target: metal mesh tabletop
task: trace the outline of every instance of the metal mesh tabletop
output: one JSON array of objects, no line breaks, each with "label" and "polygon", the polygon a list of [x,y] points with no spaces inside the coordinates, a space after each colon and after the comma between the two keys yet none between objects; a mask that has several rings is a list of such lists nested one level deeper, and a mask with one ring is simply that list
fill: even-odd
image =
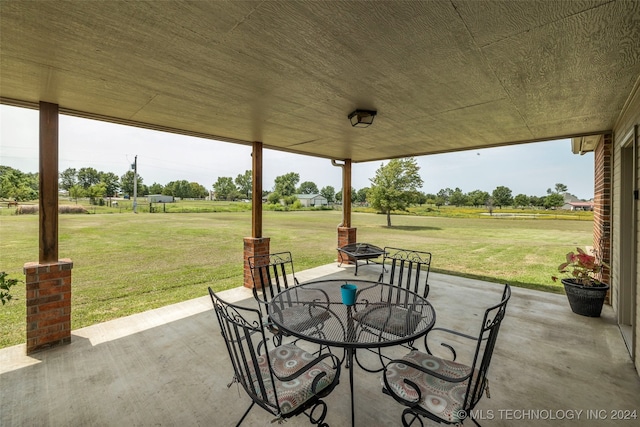
[{"label": "metal mesh tabletop", "polygon": [[[309,282],[287,289],[276,296],[270,303],[270,317],[275,324],[292,335],[305,340],[335,347],[352,348],[376,348],[396,345],[414,340],[423,335],[432,328],[435,322],[435,311],[426,299],[406,289],[382,283],[349,279]],[[347,306],[342,303],[341,286],[346,283],[357,285],[356,300],[354,306]]]}]

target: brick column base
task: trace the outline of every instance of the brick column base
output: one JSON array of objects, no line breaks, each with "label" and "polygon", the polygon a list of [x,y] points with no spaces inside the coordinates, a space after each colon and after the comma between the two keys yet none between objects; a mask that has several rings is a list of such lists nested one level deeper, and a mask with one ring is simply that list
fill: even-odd
[{"label": "brick column base", "polygon": [[27,323],[26,354],[63,344],[71,343],[71,272],[73,265],[70,259],[61,259],[57,263],[41,264],[34,262],[26,263],[23,268],[26,279],[26,300],[27,310],[26,319]]},{"label": "brick column base", "polygon": [[246,237],[244,240],[244,286],[248,288],[253,288],[254,286],[251,273],[248,262],[248,258],[252,256],[267,255],[270,253],[270,238],[267,237],[263,238],[256,238]]},{"label": "brick column base", "polygon": [[[352,243],[356,243],[357,228],[351,227],[338,227],[338,248]],[[338,262],[341,263],[351,264],[355,264],[356,261],[340,252],[338,252]]]}]

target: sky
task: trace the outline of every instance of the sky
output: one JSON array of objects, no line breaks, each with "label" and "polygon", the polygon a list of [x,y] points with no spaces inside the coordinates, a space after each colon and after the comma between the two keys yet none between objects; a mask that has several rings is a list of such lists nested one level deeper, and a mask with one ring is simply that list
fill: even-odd
[{"label": "sky", "polygon": [[[129,170],[137,154],[138,172],[147,186],[157,183],[164,185],[172,181],[185,180],[198,183],[210,190],[219,177],[234,177],[251,169],[251,147],[230,143],[173,134],[61,115],[59,125],[59,169],[91,167],[102,172],[112,172],[121,177]],[[594,190],[594,165],[593,152],[578,156],[572,153],[569,139],[563,140],[416,157],[424,184],[421,191],[434,194],[445,188],[460,188],[465,194],[478,189],[490,193],[498,186],[506,186],[512,190],[512,195],[543,196],[558,183],[566,185],[569,192],[581,199],[592,199]],[[39,122],[37,110],[0,105],[0,165],[14,168],[24,172],[38,172],[38,136]],[[300,174],[300,182],[313,181],[318,187],[333,186],[337,193],[341,188],[341,168],[333,166],[330,160],[270,150],[263,150],[263,190],[272,190],[275,177],[291,172]],[[376,171],[385,161],[352,164],[352,186],[357,190],[370,185]]]}]

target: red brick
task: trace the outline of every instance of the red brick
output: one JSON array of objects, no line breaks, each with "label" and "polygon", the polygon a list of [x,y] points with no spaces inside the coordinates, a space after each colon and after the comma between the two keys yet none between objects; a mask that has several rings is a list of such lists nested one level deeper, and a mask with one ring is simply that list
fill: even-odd
[{"label": "red brick", "polygon": [[54,303],[62,301],[62,296],[59,294],[53,294],[35,298],[35,299],[27,301],[27,305],[38,305],[40,310],[47,310],[47,306],[52,303]]},{"label": "red brick", "polygon": [[36,282],[27,282],[25,287],[27,291],[28,290],[36,290],[39,288],[39,284],[36,280]]},{"label": "red brick", "polygon": [[39,298],[40,297],[53,295],[57,295],[61,293],[57,287],[44,287],[42,288],[41,288],[36,291]]},{"label": "red brick", "polygon": [[36,275],[37,273],[37,268],[38,264],[37,263],[29,262],[30,263],[25,263],[23,266],[23,273],[28,276],[29,275]]},{"label": "red brick", "polygon": [[55,301],[57,302],[52,302],[45,304],[41,304],[39,307],[41,312],[43,311],[56,309],[60,309],[64,307],[69,305],[69,301]]},{"label": "red brick", "polygon": [[40,343],[42,341],[42,337],[45,336],[49,335],[60,330],[60,328],[55,329],[54,330],[52,326],[48,326],[47,328],[37,327],[34,329],[28,329],[28,337],[38,339]]},{"label": "red brick", "polygon": [[38,278],[40,282],[49,281],[54,281],[57,283],[61,281],[61,279],[68,276],[68,274],[66,275],[62,273],[56,272],[51,272],[47,273],[41,273]]},{"label": "red brick", "polygon": [[38,327],[41,328],[45,328],[54,325],[61,325],[58,327],[60,327],[64,330],[68,329],[69,328],[65,326],[70,322],[69,316],[62,316],[52,319],[42,320],[38,322]]},{"label": "red brick", "polygon": [[58,318],[59,318],[61,313],[60,311],[48,310],[50,311],[46,311],[42,312],[29,316],[29,322],[36,322]]},{"label": "red brick", "polygon": [[47,336],[47,341],[52,341],[50,342],[59,341],[70,337],[69,331],[63,331],[65,330],[61,331],[58,331]]},{"label": "red brick", "polygon": [[[351,227],[338,227],[338,248],[349,244],[357,242],[357,228]],[[349,257],[345,255],[338,251],[338,261],[344,263],[353,263],[353,260]]]},{"label": "red brick", "polygon": [[41,289],[54,288],[58,286],[59,286],[60,282],[59,280],[53,279],[40,279],[38,283],[38,289],[43,290]]}]

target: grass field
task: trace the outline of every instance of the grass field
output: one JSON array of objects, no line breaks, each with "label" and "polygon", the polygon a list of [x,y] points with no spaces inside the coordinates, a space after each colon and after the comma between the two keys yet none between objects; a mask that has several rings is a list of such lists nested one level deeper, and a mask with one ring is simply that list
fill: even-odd
[{"label": "grass field", "polygon": [[[72,329],[205,295],[207,286],[220,290],[243,285],[243,238],[251,234],[251,212],[239,209],[233,212],[137,214],[61,215],[59,219],[59,257],[72,259]],[[410,215],[393,215],[393,228],[387,228],[385,215],[354,212],[351,224],[357,228],[358,240],[382,246],[396,246],[426,250],[433,253],[432,271],[477,278],[561,293],[562,289],[551,282],[550,277],[569,249],[592,244],[592,221],[552,220],[486,217],[447,218]],[[264,216],[263,235],[271,238],[271,251],[291,250],[298,271],[332,262],[336,259],[337,227],[342,218],[340,211],[265,212]],[[6,271],[10,277],[24,279],[22,270],[24,263],[38,260],[38,216],[0,215],[0,271]],[[16,299],[0,309],[0,347],[25,342],[25,293],[23,284],[12,291]]]}]

